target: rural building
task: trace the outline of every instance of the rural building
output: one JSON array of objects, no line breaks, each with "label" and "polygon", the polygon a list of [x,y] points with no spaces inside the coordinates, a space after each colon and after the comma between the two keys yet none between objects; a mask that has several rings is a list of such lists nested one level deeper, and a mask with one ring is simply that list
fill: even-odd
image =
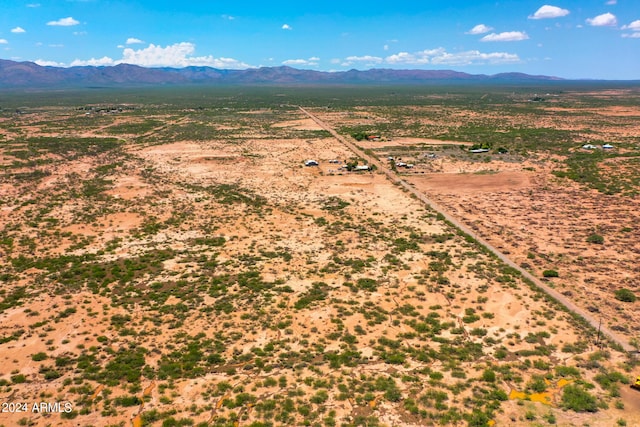
[{"label": "rural building", "polygon": [[305,166],[319,166],[319,163],[315,160],[309,159],[304,162]]}]

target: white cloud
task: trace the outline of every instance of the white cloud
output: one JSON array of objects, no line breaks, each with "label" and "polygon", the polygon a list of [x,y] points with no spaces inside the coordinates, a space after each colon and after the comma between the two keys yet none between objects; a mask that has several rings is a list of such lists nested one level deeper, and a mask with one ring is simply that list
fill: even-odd
[{"label": "white cloud", "polygon": [[489,32],[493,30],[493,28],[485,25],[483,24],[479,24],[475,26],[470,30],[465,33],[466,34],[475,35],[484,34]]},{"label": "white cloud", "polygon": [[383,58],[375,56],[366,55],[364,56],[350,56],[344,59],[347,61],[352,62],[358,62],[377,63],[381,63],[383,60]]},{"label": "white cloud", "polygon": [[66,17],[68,18],[62,18],[56,21],[49,21],[46,25],[53,26],[71,26],[78,25],[79,23],[80,22],[71,17]]},{"label": "white cloud", "polygon": [[380,57],[368,55],[362,56],[350,56],[344,59],[343,61],[339,60],[333,60],[332,63],[340,63],[344,67],[352,66],[355,63],[362,63],[367,66],[371,66],[376,65],[381,63],[385,60]]},{"label": "white cloud", "polygon": [[304,59],[290,59],[282,62],[282,64],[287,65],[308,65],[309,63],[309,61]]},{"label": "white cloud", "polygon": [[18,26],[12,29],[11,30],[12,33],[24,33],[27,31],[23,29],[24,28]]},{"label": "white cloud", "polygon": [[399,52],[399,53],[391,55],[385,58],[385,62],[392,64],[411,64],[415,65],[420,64],[425,64],[429,63],[429,56],[422,56],[405,52]]},{"label": "white cloud", "polygon": [[587,19],[586,21],[589,25],[594,26],[617,26],[617,20],[616,16],[610,13],[605,13],[592,18]]},{"label": "white cloud", "polygon": [[548,5],[544,5],[538,9],[534,14],[527,17],[530,19],[546,19],[562,17],[567,15],[570,13],[569,10],[560,8],[560,7]]},{"label": "white cloud", "polygon": [[136,44],[142,44],[145,42],[141,40],[136,38],[128,38],[126,42],[127,45]]},{"label": "white cloud", "polygon": [[77,31],[72,33],[74,34],[72,35],[77,36],[82,36],[87,35],[87,32],[85,31]]},{"label": "white cloud", "polygon": [[606,5],[615,5],[617,4],[617,0],[608,0],[606,3]]},{"label": "white cloud", "polygon": [[9,42],[5,39],[0,39],[0,44],[8,44]]},{"label": "white cloud", "polygon": [[110,58],[105,56],[105,57],[97,59],[93,58],[85,61],[76,59],[70,65],[71,67],[78,66],[106,66],[115,65],[114,60]]},{"label": "white cloud", "polygon": [[283,24],[281,28],[281,29],[286,30],[292,30],[292,27],[291,26],[287,24]]},{"label": "white cloud", "polygon": [[41,6],[39,3],[35,3],[33,4],[27,4],[27,7],[30,8],[37,8]]},{"label": "white cloud", "polygon": [[227,58],[223,57],[217,58],[210,55],[206,56],[193,56],[195,49],[195,45],[188,42],[182,42],[164,47],[151,44],[148,47],[135,50],[131,48],[124,48],[122,58],[115,60],[107,56],[100,58],[93,58],[86,60],[76,59],[69,66],[98,66],[115,65],[123,63],[137,65],[145,67],[172,67],[181,68],[189,66],[207,66],[217,68],[232,69],[241,69],[250,68],[251,66],[245,63],[232,58]]},{"label": "white cloud", "polygon": [[226,20],[231,20],[229,21],[235,20],[235,17],[233,16],[224,14],[223,16],[222,14],[222,18]]},{"label": "white cloud", "polygon": [[515,63],[522,62],[518,55],[504,52],[498,52],[484,53],[476,50],[460,52],[450,53],[443,48],[438,48],[412,53],[402,52],[386,57],[383,61],[390,64],[418,65],[431,64],[454,66],[458,66],[488,64],[492,65],[496,64]]},{"label": "white cloud", "polygon": [[126,63],[148,67],[161,66],[179,67],[194,66],[209,66],[219,68],[248,68],[249,65],[231,58],[214,58],[212,55],[195,57],[191,55],[195,52],[195,45],[188,42],[182,42],[164,47],[151,44],[146,48],[137,50],[129,48],[124,49],[123,54],[123,58],[117,63]]},{"label": "white cloud", "polygon": [[320,59],[320,58],[316,57],[312,57],[308,59],[292,59],[286,60],[282,62],[283,65],[294,66],[317,66]]},{"label": "white cloud", "polygon": [[432,59],[432,64],[455,66],[459,66],[479,64],[496,64],[517,63],[521,62],[519,55],[502,52],[483,53],[474,49],[473,51],[469,51],[456,53],[445,53]]},{"label": "white cloud", "polygon": [[518,31],[511,31],[509,32],[503,32],[498,34],[494,33],[489,34],[480,39],[480,41],[485,42],[501,42],[520,41],[530,39],[526,33]]},{"label": "white cloud", "polygon": [[624,30],[640,31],[640,20],[637,20],[632,22],[628,25],[625,25],[621,28]]},{"label": "white cloud", "polygon": [[624,38],[640,38],[640,32],[634,32],[636,33],[624,34],[621,36]]},{"label": "white cloud", "polygon": [[37,65],[44,66],[60,67],[64,67],[65,65],[66,64],[56,62],[54,61],[50,61],[39,59],[35,61],[34,61]]}]

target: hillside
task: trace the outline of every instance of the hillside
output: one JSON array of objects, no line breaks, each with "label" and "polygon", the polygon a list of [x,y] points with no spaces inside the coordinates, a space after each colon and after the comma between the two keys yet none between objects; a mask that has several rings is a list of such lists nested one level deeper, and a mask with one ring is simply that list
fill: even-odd
[{"label": "hillside", "polygon": [[6,60],[0,60],[0,87],[66,87],[151,85],[182,84],[293,84],[418,83],[445,81],[493,82],[534,81],[544,82],[562,80],[554,77],[542,76],[534,76],[518,73],[499,74],[491,76],[470,74],[447,70],[395,70],[391,69],[351,70],[343,72],[325,72],[309,70],[301,70],[285,66],[254,68],[242,70],[222,70],[209,67],[164,68],[146,68],[134,65],[123,64],[97,67],[89,66],[64,68],[38,65],[32,62],[17,62]]}]

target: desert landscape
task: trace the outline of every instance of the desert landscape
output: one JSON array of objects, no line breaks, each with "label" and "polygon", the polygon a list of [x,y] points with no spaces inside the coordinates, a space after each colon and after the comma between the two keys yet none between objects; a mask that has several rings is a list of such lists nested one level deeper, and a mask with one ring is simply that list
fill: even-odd
[{"label": "desert landscape", "polygon": [[[0,101],[0,367],[1,425],[55,426],[538,426],[630,426],[640,424],[640,393],[628,387],[640,373],[636,352],[639,341],[638,295],[640,118],[639,89],[594,87],[513,88],[509,87],[288,88],[284,87],[80,91],[49,95],[7,92]],[[429,198],[504,255],[615,333],[615,341],[553,298],[390,176]]]}]

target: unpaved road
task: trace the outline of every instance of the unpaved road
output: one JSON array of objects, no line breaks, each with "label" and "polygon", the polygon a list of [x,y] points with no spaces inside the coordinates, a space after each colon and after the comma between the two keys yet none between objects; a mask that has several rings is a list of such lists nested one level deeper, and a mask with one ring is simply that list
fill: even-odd
[{"label": "unpaved road", "polygon": [[358,147],[339,134],[332,128],[317,117],[302,107],[299,107],[301,111],[313,120],[321,127],[332,134],[335,138],[360,157],[367,160],[369,164],[374,165],[394,183],[399,185],[418,199],[440,214],[449,222],[484,246],[506,264],[520,272],[522,276],[530,281],[572,312],[580,316],[591,325],[594,329],[598,330],[612,341],[619,345],[627,352],[636,352],[635,348],[604,325],[600,325],[600,321],[576,305],[570,300],[532,275],[515,263],[484,239],[456,218],[452,216],[443,208],[429,199],[426,195],[416,189],[400,177],[385,164],[377,159],[367,155]]}]

